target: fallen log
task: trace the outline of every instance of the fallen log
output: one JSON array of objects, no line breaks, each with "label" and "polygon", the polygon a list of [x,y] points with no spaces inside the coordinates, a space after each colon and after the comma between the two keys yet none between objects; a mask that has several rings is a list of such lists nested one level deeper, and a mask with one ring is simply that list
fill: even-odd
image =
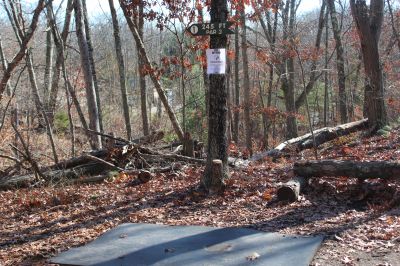
[{"label": "fallen log", "polygon": [[381,178],[385,179],[392,178],[398,178],[400,175],[400,163],[383,161],[368,161],[364,162],[354,161],[332,160],[322,160],[318,161],[308,161],[296,162],[294,165],[294,174],[304,177],[312,177],[335,176],[344,176],[362,179],[375,178]]},{"label": "fallen log", "polygon": [[302,136],[288,140],[280,144],[273,149],[262,153],[256,154],[249,160],[254,161],[260,160],[266,157],[275,157],[273,158],[281,157],[289,153],[294,150],[298,152],[307,149],[312,148],[314,145],[313,141],[315,140],[315,147],[339,137],[351,134],[360,130],[367,128],[367,119],[357,121],[341,125],[334,127],[327,127],[319,129],[314,131],[314,139],[313,138],[311,133],[308,133]]},{"label": "fallen log", "polygon": [[[72,168],[68,169],[56,170],[50,170],[42,173],[45,176],[44,181],[49,182],[58,182],[64,179],[78,179],[82,176],[98,175],[114,168],[101,162],[93,162],[87,164],[76,166]],[[8,177],[4,177],[0,179],[0,189],[8,189],[18,187],[25,187],[31,185],[36,179],[34,174],[28,174],[24,175],[14,176]]]},{"label": "fallen log", "polygon": [[300,176],[294,178],[287,182],[280,185],[277,191],[277,197],[279,201],[285,201],[294,202],[298,200],[301,192],[304,188],[307,183],[305,178]]}]

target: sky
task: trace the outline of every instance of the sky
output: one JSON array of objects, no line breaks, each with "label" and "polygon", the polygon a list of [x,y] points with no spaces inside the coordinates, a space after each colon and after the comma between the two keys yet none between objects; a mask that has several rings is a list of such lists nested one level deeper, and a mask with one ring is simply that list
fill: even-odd
[{"label": "sky", "polygon": [[[109,13],[108,0],[87,0],[87,5],[88,11],[90,14],[90,16],[94,16],[102,14],[104,10],[104,12]],[[299,8],[299,12],[306,12],[311,11],[321,6],[321,0],[302,0],[300,5]],[[114,0],[115,6],[118,7],[119,5],[117,0]],[[60,0],[56,0],[55,3],[60,2]]]}]

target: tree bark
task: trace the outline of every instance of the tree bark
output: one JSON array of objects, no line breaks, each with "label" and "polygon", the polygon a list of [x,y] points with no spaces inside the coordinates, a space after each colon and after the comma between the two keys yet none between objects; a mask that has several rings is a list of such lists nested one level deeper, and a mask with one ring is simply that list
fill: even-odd
[{"label": "tree bark", "polygon": [[[1,35],[0,38],[0,58],[3,69],[3,73],[4,73],[8,66],[8,63],[6,58],[5,57],[2,42]],[[11,96],[11,92],[10,83],[11,82],[7,81],[6,88],[6,94],[7,96]]]},{"label": "tree bark", "polygon": [[92,78],[95,94],[98,113],[98,118],[100,130],[102,133],[103,131],[102,111],[101,104],[100,89],[98,84],[96,68],[94,59],[93,54],[93,47],[91,39],[91,34],[89,20],[87,12],[86,1],[87,0],[82,0],[82,8],[83,14],[82,12],[85,30],[85,34],[88,50],[89,62],[90,60]]},{"label": "tree bark", "polygon": [[[149,120],[147,110],[147,94],[146,77],[144,71],[146,65],[145,60],[142,55],[140,51],[139,45],[140,44],[136,43],[138,56],[138,61],[139,83],[140,88],[141,110],[142,119],[143,133],[144,135],[148,135],[150,133],[149,124]],[[142,41],[144,40],[144,36],[143,32],[144,28],[144,15],[143,4],[144,6],[143,0],[139,0],[138,7],[137,18],[136,23],[139,36]]]},{"label": "tree bark", "polygon": [[[68,93],[71,97],[74,105],[76,109],[81,122],[82,126],[85,130],[85,132],[89,139],[92,148],[95,149],[95,146],[88,132],[88,126],[81,107],[75,92],[72,85],[69,80],[66,68],[65,61],[65,42],[67,38],[69,29],[69,22],[71,18],[71,14],[73,7],[72,0],[68,0],[66,13],[65,17],[65,21],[62,33],[60,35],[58,28],[57,28],[52,5],[50,3],[47,7],[48,12],[51,16],[50,17],[52,23],[51,28],[52,26],[53,37],[57,50],[57,56],[56,69],[58,64],[60,64],[61,71],[65,84],[66,89]],[[51,105],[52,114],[54,115],[55,106],[55,102],[57,97],[58,90],[59,70],[55,69],[55,73],[57,73],[57,83],[53,83],[56,78],[56,74],[54,77],[52,86],[52,94],[54,91],[54,97],[50,96],[50,102],[54,101],[54,105]]]},{"label": "tree bark", "polygon": [[369,161],[365,162],[353,161],[329,160],[323,160],[319,161],[310,161],[296,162],[294,165],[294,170],[295,174],[304,177],[312,177],[335,176],[344,176],[362,179],[375,178],[384,178],[382,179],[397,178],[400,176],[400,163],[384,161]]},{"label": "tree bark", "polygon": [[[46,113],[48,112],[47,107],[47,103],[46,99],[48,99],[49,93],[51,89],[51,85],[52,75],[51,70],[53,66],[53,43],[52,38],[51,23],[48,17],[47,19],[47,26],[48,28],[46,34],[46,62],[44,76],[44,81],[43,100],[44,98],[43,104],[45,105]],[[48,14],[47,17],[49,16]]]},{"label": "tree bark", "polygon": [[302,177],[296,177],[283,184],[278,188],[277,193],[277,197],[279,201],[285,201],[294,202],[298,200],[301,192],[306,184],[306,180]]},{"label": "tree bark", "polygon": [[235,65],[234,75],[235,85],[235,90],[234,101],[235,105],[233,123],[233,127],[232,131],[233,139],[234,140],[236,144],[238,144],[239,138],[239,134],[240,112],[240,90],[239,69],[239,63],[240,65],[239,58],[240,51],[239,48],[239,28],[238,23],[235,27],[235,55],[234,59]]},{"label": "tree bark", "polygon": [[9,80],[13,72],[25,55],[29,44],[32,38],[37,27],[38,22],[41,12],[45,6],[45,0],[39,0],[37,5],[34,11],[33,10],[33,15],[31,23],[24,37],[21,41],[20,48],[18,52],[16,53],[14,57],[8,65],[3,74],[3,76],[0,82],[0,101],[2,100],[3,94],[7,86]]},{"label": "tree bark", "polygon": [[380,61],[379,48],[379,42],[384,13],[384,0],[370,0],[370,7],[368,8],[365,0],[350,0],[351,11],[356,24],[360,40],[366,78],[365,95],[364,104],[369,123],[370,131],[374,132],[381,128],[387,124],[387,116],[385,104],[382,66]]},{"label": "tree bark", "polygon": [[118,64],[119,76],[121,95],[125,122],[126,132],[129,141],[132,137],[132,131],[130,122],[130,118],[128,102],[127,96],[126,79],[126,75],[121,42],[119,25],[118,23],[117,14],[115,9],[113,0],[109,0],[109,4],[112,18],[113,25],[113,29],[115,44],[115,48],[116,56]]},{"label": "tree bark", "polygon": [[[202,185],[209,191],[217,192],[223,190],[223,180],[229,176],[228,167],[228,158],[227,149],[228,147],[226,134],[227,126],[227,107],[226,74],[210,74],[210,92],[209,113],[208,134],[207,157],[206,167],[201,181]],[[228,17],[227,2],[226,0],[212,0],[210,14],[212,23],[217,22],[226,22]],[[227,35],[212,35],[210,38],[210,49],[227,48]],[[217,159],[222,161],[222,175],[220,181],[213,179],[216,177],[212,175],[213,161]]]},{"label": "tree bark", "polygon": [[342,124],[348,122],[348,113],[346,91],[345,81],[346,83],[344,60],[344,49],[342,44],[341,31],[338,20],[338,16],[336,11],[335,6],[334,0],[327,0],[328,8],[330,12],[332,28],[335,41],[335,46],[337,58],[337,72],[338,76],[339,98],[339,106],[341,121]]},{"label": "tree bark", "polygon": [[[165,108],[169,117],[173,127],[180,141],[183,141],[184,135],[182,130],[179,124],[174,112],[168,102],[168,100],[159,80],[154,72],[155,71],[150,71],[149,75]],[[124,4],[120,0],[120,4],[122,8],[125,17],[128,25],[137,45],[142,56],[145,61],[147,67],[153,70],[152,65],[148,57],[142,40],[139,35],[136,25],[132,21],[128,12],[128,7],[124,6]]]},{"label": "tree bark", "polygon": [[[294,58],[295,57],[291,56],[286,59],[286,71],[284,79],[284,93],[285,105],[287,114],[286,123],[287,127],[286,132],[286,138],[292,138],[297,137],[298,133],[297,128],[296,110],[295,99],[295,79]],[[289,42],[293,47],[290,49],[294,49],[295,44],[294,42],[296,11],[296,0],[290,0],[290,12],[287,31],[288,30],[289,37]]]},{"label": "tree bark", "polygon": [[[100,131],[99,114],[96,96],[95,88],[93,83],[92,68],[90,60],[89,51],[88,45],[85,32],[82,12],[82,4],[81,0],[75,0],[75,12],[76,32],[78,40],[79,47],[81,60],[81,64],[84,76],[87,102],[89,118],[89,128],[98,132]],[[92,135],[91,137],[96,149],[100,149],[102,145],[100,136]]]},{"label": "tree bark", "polygon": [[327,127],[319,129],[314,131],[314,138],[313,138],[311,133],[308,133],[302,136],[288,140],[280,144],[273,149],[269,151],[262,153],[254,155],[251,160],[259,160],[263,158],[268,156],[275,157],[281,157],[284,153],[288,153],[292,150],[300,151],[314,147],[314,141],[315,139],[315,147],[341,136],[344,136],[366,128],[368,124],[368,119],[362,120],[345,124],[334,127]]},{"label": "tree bark", "polygon": [[253,130],[252,125],[253,125],[251,117],[251,97],[250,99],[251,91],[250,85],[249,66],[247,50],[247,34],[246,25],[245,6],[243,2],[240,6],[241,23],[242,27],[241,42],[242,61],[243,67],[243,82],[244,104],[243,102],[244,108],[244,119],[245,129],[246,135],[245,133],[245,138],[246,148],[251,156],[253,152],[252,141],[252,132]]},{"label": "tree bark", "polygon": [[[60,74],[62,74],[62,69],[63,61],[65,60],[64,55],[65,45],[68,37],[73,7],[73,0],[68,0],[66,9],[65,14],[63,28],[59,38],[55,33],[54,27],[57,27],[53,13],[51,16],[51,23],[53,38],[56,48],[56,54],[55,65],[53,69],[52,79],[51,84],[49,95],[46,101],[46,107],[51,125],[53,125],[59,87]],[[52,2],[49,2],[47,6],[48,13],[53,11]]]}]

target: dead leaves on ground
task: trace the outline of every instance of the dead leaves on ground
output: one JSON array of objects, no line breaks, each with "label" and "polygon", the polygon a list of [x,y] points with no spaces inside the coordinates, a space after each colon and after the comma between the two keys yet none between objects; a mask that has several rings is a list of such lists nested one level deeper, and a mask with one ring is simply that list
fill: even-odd
[{"label": "dead leaves on ground", "polygon": [[[338,245],[366,251],[381,250],[390,250],[399,247],[400,231],[400,207],[389,208],[387,202],[390,198],[390,190],[400,189],[400,180],[385,182],[378,180],[369,181],[374,192],[363,196],[360,191],[362,185],[356,180],[345,177],[333,178],[321,178],[312,180],[309,191],[297,202],[290,204],[275,202],[276,182],[284,182],[291,177],[289,172],[291,161],[286,159],[279,162],[266,161],[243,170],[231,169],[231,178],[226,182],[228,187],[222,196],[208,196],[198,187],[203,169],[198,167],[183,166],[181,170],[170,173],[158,173],[146,183],[135,186],[126,186],[138,176],[125,174],[117,174],[101,184],[91,185],[76,185],[59,188],[24,189],[0,192],[0,260],[4,265],[43,263],[48,258],[61,251],[87,243],[120,223],[131,222],[161,223],[175,225],[240,226],[246,226],[267,231],[276,231],[286,234],[322,234],[333,240]],[[354,138],[348,141],[357,141],[357,145],[346,142],[329,149],[325,148],[320,154],[323,158],[349,156],[363,160],[400,160],[399,137],[397,132],[388,137],[376,137],[360,141]],[[351,258],[342,257],[342,263],[351,265]],[[393,147],[394,144],[397,149],[378,148],[375,152],[371,153],[374,147]],[[306,151],[305,156],[312,159],[312,151]]]}]

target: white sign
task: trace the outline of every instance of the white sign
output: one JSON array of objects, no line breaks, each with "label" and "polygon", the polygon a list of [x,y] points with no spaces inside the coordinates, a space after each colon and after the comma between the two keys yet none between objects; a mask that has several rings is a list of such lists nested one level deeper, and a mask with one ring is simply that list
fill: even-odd
[{"label": "white sign", "polygon": [[192,25],[190,29],[191,33],[195,35],[196,33],[197,35],[199,28],[198,30],[198,26],[194,25]]},{"label": "white sign", "polygon": [[206,53],[207,57],[207,74],[225,74],[226,70],[226,49],[207,49]]}]

